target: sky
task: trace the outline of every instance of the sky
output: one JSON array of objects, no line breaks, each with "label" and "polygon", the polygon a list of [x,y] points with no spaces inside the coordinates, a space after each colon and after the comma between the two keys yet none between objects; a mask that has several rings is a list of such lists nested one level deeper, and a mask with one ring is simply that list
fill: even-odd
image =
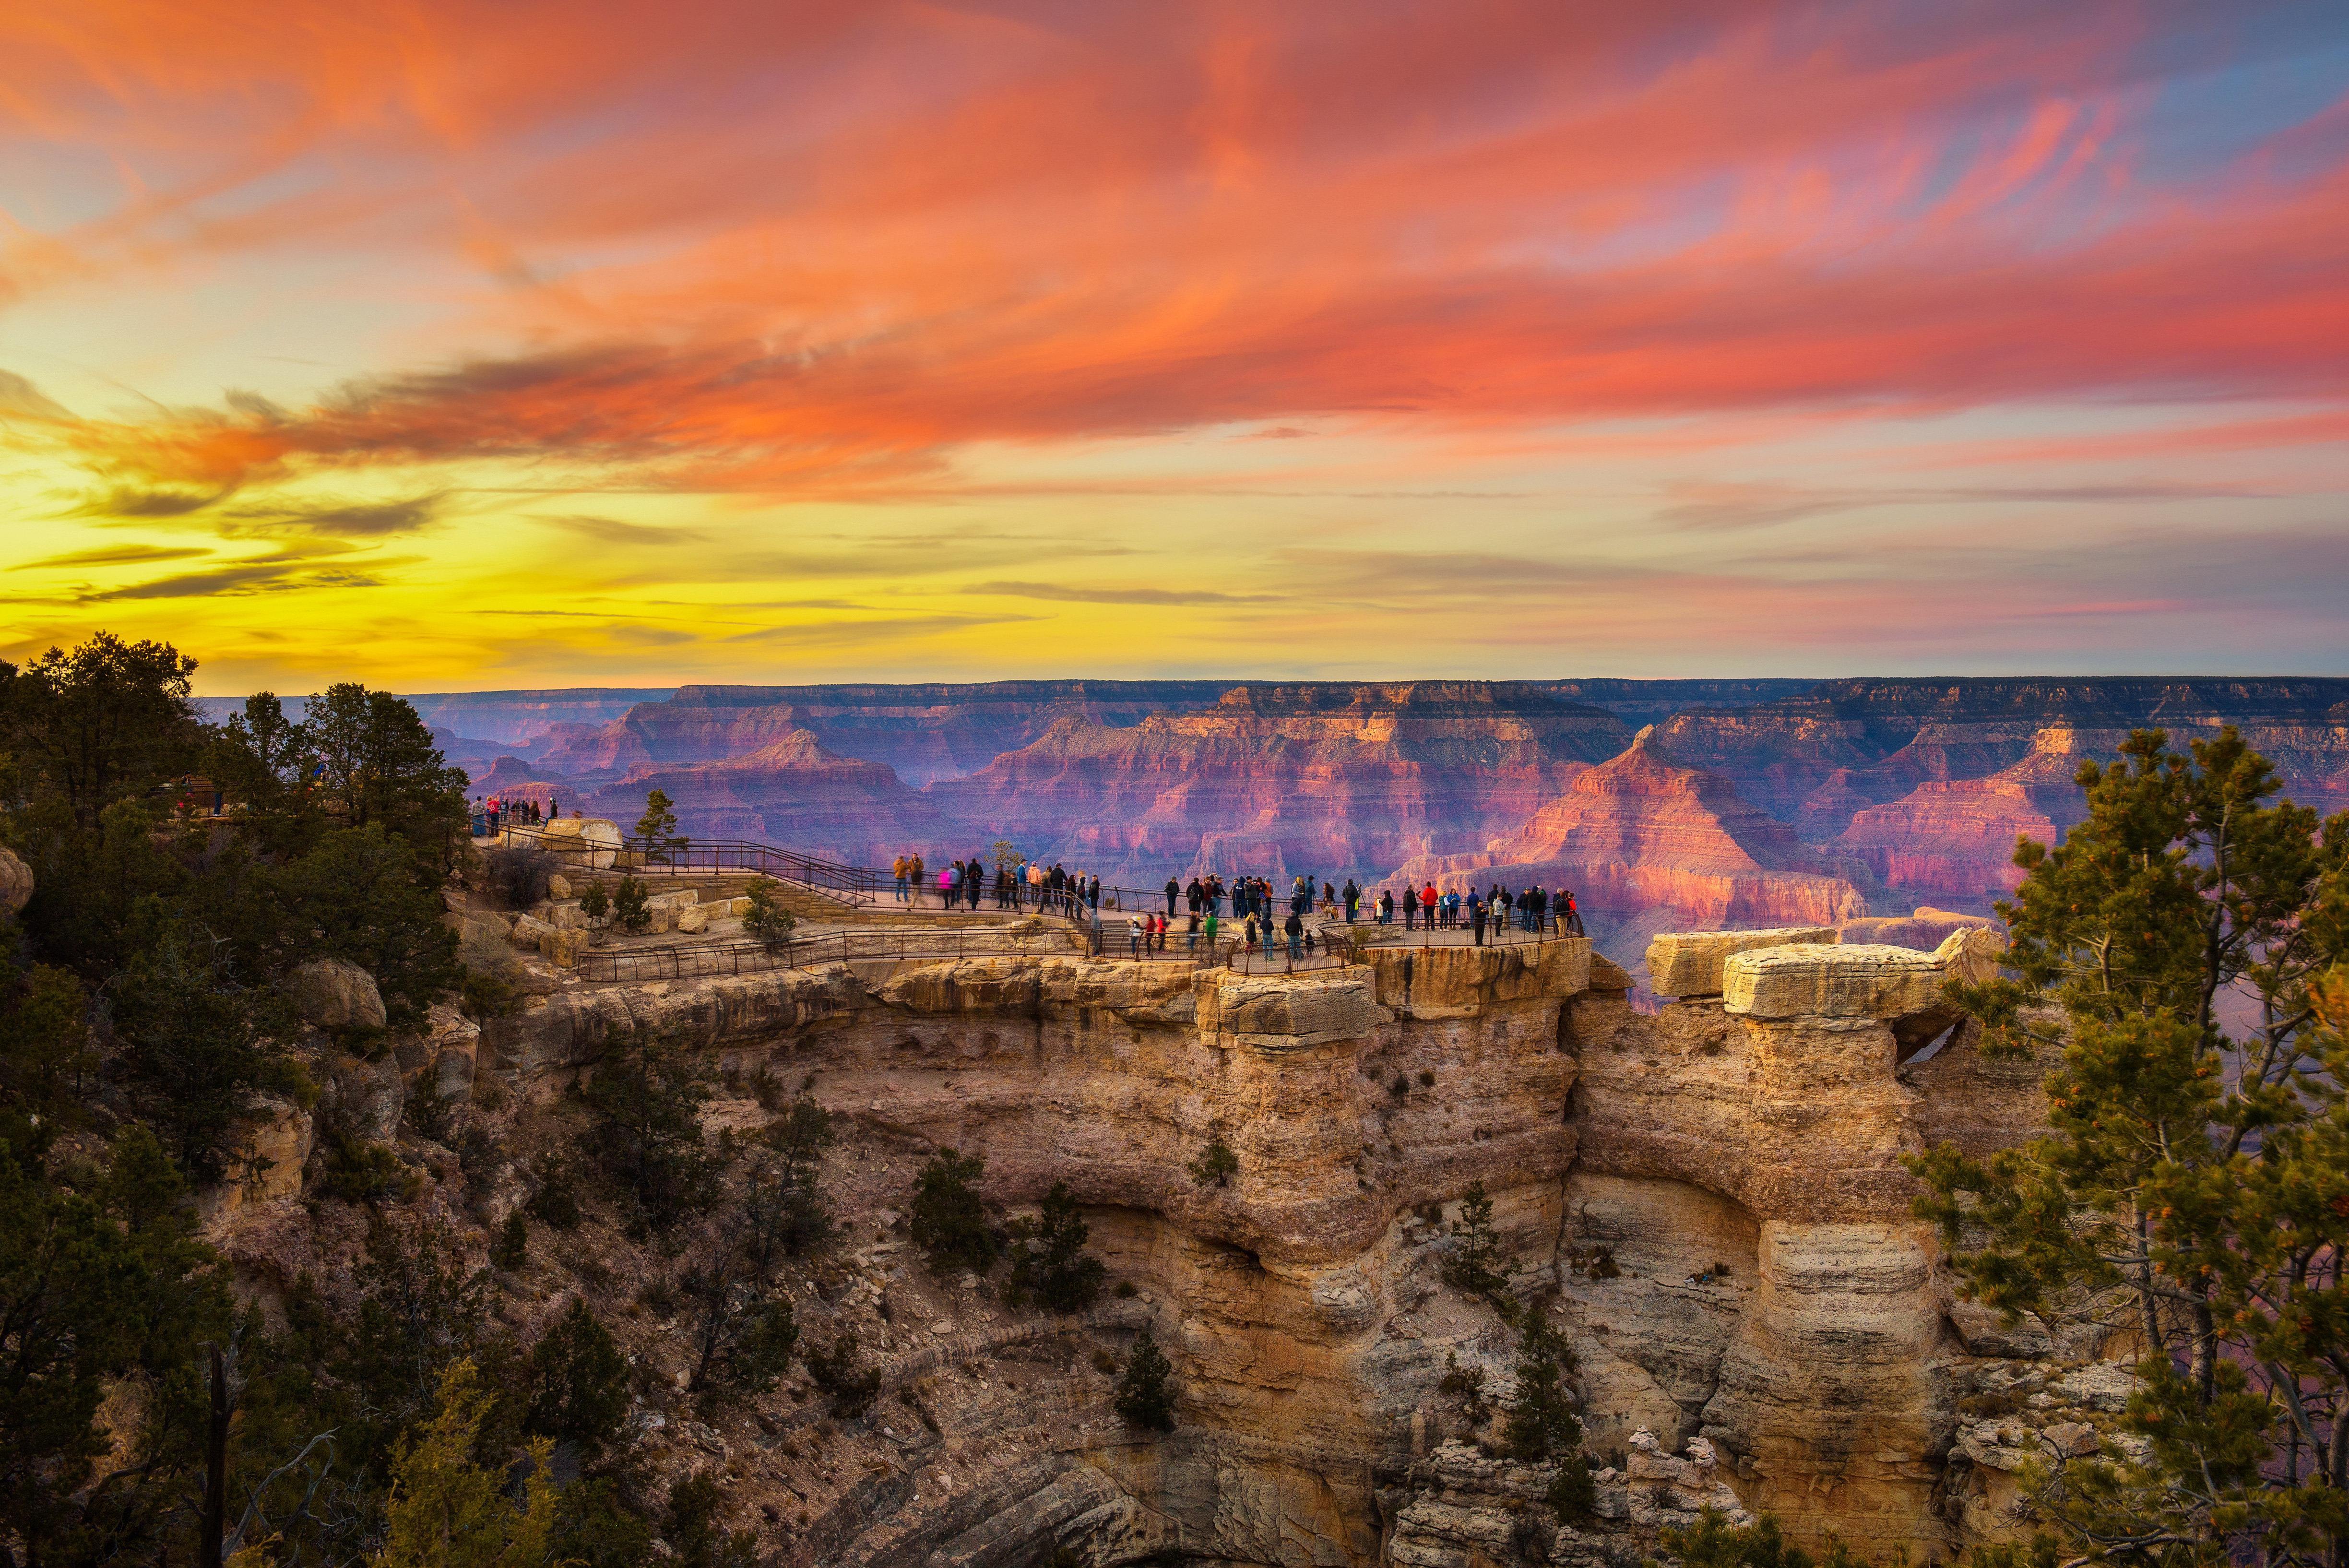
[{"label": "sky", "polygon": [[307,691],[343,678],[405,690],[1039,676],[1510,677],[2119,672],[2349,673],[2349,14],[2336,3],[1639,4],[885,4],[83,0],[0,8],[0,659],[111,629],[194,653],[199,691]]}]

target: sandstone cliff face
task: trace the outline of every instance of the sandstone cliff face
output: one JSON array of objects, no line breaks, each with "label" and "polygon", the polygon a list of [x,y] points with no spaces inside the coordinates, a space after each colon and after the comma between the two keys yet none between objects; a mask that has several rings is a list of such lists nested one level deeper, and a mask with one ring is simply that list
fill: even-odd
[{"label": "sandstone cliff face", "polygon": [[[1063,1180],[1087,1207],[1094,1249],[1133,1293],[1105,1297],[1081,1327],[1113,1345],[1149,1326],[1178,1367],[1178,1430],[1161,1439],[1104,1417],[1105,1383],[1070,1351],[1052,1357],[1052,1320],[1005,1323],[964,1288],[951,1322],[906,1324],[907,1303],[935,1294],[870,1210],[852,1210],[847,1273],[802,1307],[808,1333],[876,1334],[928,1432],[885,1405],[843,1440],[874,1444],[863,1473],[778,1458],[753,1429],[694,1438],[805,1514],[789,1549],[797,1563],[1024,1563],[1061,1544],[1099,1562],[1491,1564],[1522,1544],[1547,1472],[1478,1451],[1493,1427],[1442,1386],[1454,1363],[1507,1392],[1512,1337],[1489,1307],[1443,1284],[1447,1221],[1472,1181],[1486,1187],[1525,1297],[1557,1286],[1553,1315],[1575,1344],[1603,1518],[1586,1529],[1535,1532],[1549,1562],[1594,1563],[1653,1548],[1652,1527],[1722,1499],[1777,1512],[1798,1539],[1940,1558],[1998,1523],[1989,1490],[1962,1526],[1937,1503],[1961,1429],[1953,1401],[2024,1354],[1982,1324],[1961,1334],[1929,1231],[1909,1219],[1903,1155],[1945,1135],[1977,1151],[2025,1136],[2039,1117],[2036,1072],[1983,1061],[1961,1034],[1921,1050],[1911,1026],[1971,947],[1963,935],[1939,953],[1785,941],[1721,957],[1723,998],[1633,1012],[1624,975],[1577,940],[1512,950],[1371,950],[1364,964],[1278,978],[1049,957],[927,965],[881,962],[680,984],[562,990],[487,1026],[467,1062],[524,1100],[549,1101],[631,1029],[693,1041],[717,1067],[805,1082],[876,1151],[957,1147],[984,1157],[988,1196],[1017,1207]],[[1239,1158],[1229,1186],[1203,1185],[1185,1168],[1216,1137]],[[766,1428],[806,1431],[806,1410]]]},{"label": "sandstone cliff face", "polygon": [[1504,884],[1571,889],[1602,949],[1626,966],[1636,964],[1650,935],[1662,929],[1829,924],[1867,912],[1864,896],[1785,826],[1748,805],[1723,775],[1680,764],[1660,751],[1651,732],[1643,731],[1622,753],[1580,774],[1513,833],[1479,852],[1414,858],[1398,875],[1450,888]]},{"label": "sandstone cliff face", "polygon": [[1614,716],[1526,690],[1478,683],[1423,683],[1387,686],[1234,689],[1207,711],[1154,716],[1127,730],[1065,720],[1035,744],[1000,758],[973,777],[936,784],[929,792],[954,818],[1011,838],[1029,853],[1090,868],[1108,880],[1146,884],[1174,873],[1375,875],[1438,843],[1476,842],[1517,823],[1588,765],[1619,750],[1626,731]]}]

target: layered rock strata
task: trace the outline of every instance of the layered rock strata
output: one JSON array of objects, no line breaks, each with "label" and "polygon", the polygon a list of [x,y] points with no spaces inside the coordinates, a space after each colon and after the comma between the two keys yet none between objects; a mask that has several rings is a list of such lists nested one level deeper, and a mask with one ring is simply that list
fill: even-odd
[{"label": "layered rock strata", "polygon": [[1622,753],[1581,774],[1514,832],[1479,852],[1415,858],[1401,867],[1400,877],[1462,888],[1492,883],[1572,889],[1589,929],[1611,958],[1635,965],[1651,935],[1664,929],[1832,924],[1868,912],[1864,894],[1784,825],[1746,803],[1725,776],[1680,763],[1659,748],[1653,730],[1643,730]]},{"label": "layered rock strata", "polygon": [[[1495,1540],[1536,1544],[1555,1562],[1604,1561],[1608,1540],[1727,1497],[1777,1512],[1797,1539],[1944,1556],[1961,1538],[1934,1503],[1955,1432],[1952,1388],[1973,1358],[1945,1320],[1951,1303],[1899,1158],[1943,1135],[1979,1147],[2018,1137],[2036,1121],[2035,1078],[1985,1063],[1962,1038],[1901,1068],[1903,1026],[1961,955],[1786,943],[1723,958],[1724,1000],[1634,1013],[1625,974],[1575,940],[1532,949],[1371,950],[1362,964],[1277,978],[1070,958],[848,966],[684,984],[561,990],[487,1027],[474,1060],[525,1099],[551,1100],[627,1033],[650,1030],[695,1042],[721,1070],[801,1080],[882,1147],[957,1147],[984,1158],[988,1197],[1018,1207],[1062,1180],[1086,1207],[1095,1249],[1133,1294],[1106,1297],[1086,1327],[1118,1341],[1150,1327],[1178,1369],[1178,1429],[1163,1439],[1103,1419],[1081,1373],[991,1366],[1037,1329],[932,1325],[940,1353],[893,1362],[893,1376],[1017,1380],[1034,1391],[1025,1415],[963,1418],[924,1404],[935,1435],[905,1440],[872,1482],[835,1493],[794,1538],[794,1562],[1021,1563],[1061,1545],[1099,1563],[1492,1563]],[[1445,1391],[1447,1370],[1474,1367],[1506,1399],[1513,1336],[1490,1306],[1444,1285],[1449,1222],[1472,1182],[1490,1192],[1521,1298],[1545,1300],[1577,1347],[1590,1452],[1612,1470],[1590,1529],[1562,1532],[1522,1517],[1547,1472],[1473,1457],[1495,1420]],[[807,1324],[911,1290],[894,1241],[856,1254],[867,1278]],[[1203,1182],[1187,1168],[1217,1140],[1239,1160],[1228,1186]]]},{"label": "layered rock strata", "polygon": [[1615,715],[1525,688],[1469,681],[1343,687],[1237,688],[1204,711],[1154,715],[1127,729],[1072,719],[971,776],[929,789],[950,817],[1000,832],[1028,852],[1130,885],[1149,885],[1169,874],[1371,875],[1444,843],[1479,842],[1516,826],[1588,766],[1620,751],[1629,732]]}]

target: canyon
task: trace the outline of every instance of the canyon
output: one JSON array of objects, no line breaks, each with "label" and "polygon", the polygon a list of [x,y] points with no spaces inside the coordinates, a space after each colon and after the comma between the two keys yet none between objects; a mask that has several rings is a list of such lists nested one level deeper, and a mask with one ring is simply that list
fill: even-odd
[{"label": "canyon", "polygon": [[[655,1474],[722,1473],[732,1511],[793,1564],[1018,1568],[1066,1551],[1081,1563],[1494,1568],[1510,1561],[1597,1566],[1654,1552],[1662,1525],[1770,1511],[1798,1542],[1934,1563],[2011,1533],[2012,1472],[2047,1431],[2097,1418],[2127,1386],[2096,1345],[2033,1342],[1958,1299],[1899,1159],[1943,1138],[1982,1154],[2038,1126],[2040,1064],[1989,1061],[1940,1001],[1942,982],[1995,963],[1995,938],[1961,930],[1930,952],[1798,929],[1659,937],[1649,967],[1682,993],[1655,1014],[1630,1006],[1630,976],[1577,939],[1510,949],[1363,947],[1350,963],[1286,976],[1034,952],[958,961],[873,961],[679,982],[600,985],[533,958],[523,1007],[477,1023],[437,1007],[427,1028],[364,1060],[317,1044],[326,1118],[380,1130],[427,1179],[418,1205],[449,1217],[477,1252],[527,1195],[531,1151],[564,1123],[572,1089],[634,1036],[680,1042],[722,1086],[702,1113],[711,1137],[761,1123],[752,1084],[790,1082],[846,1129],[823,1179],[842,1231],[791,1287],[805,1343],[865,1346],[885,1392],[867,1411],[833,1415],[802,1374],[748,1405],[709,1409],[671,1387],[686,1345],[635,1288],[661,1266],[649,1246],[599,1224],[537,1244],[503,1286],[513,1322],[543,1324],[572,1297],[589,1299],[645,1370],[626,1442]],[[925,1271],[905,1236],[910,1175],[941,1147],[983,1158],[982,1193],[999,1215],[1027,1214],[1058,1183],[1077,1199],[1114,1288],[1071,1315],[1014,1306],[975,1274]],[[1597,1489],[1590,1514],[1559,1524],[1542,1499],[1554,1462],[1509,1458],[1498,1424],[1515,1374],[1515,1332],[1491,1301],[1448,1282],[1468,1199],[1488,1196],[1509,1291],[1566,1337]],[[352,1215],[304,1192],[319,1168],[311,1114],[292,1108],[254,1136],[264,1175],[210,1198],[208,1234],[266,1296],[314,1269],[330,1300],[344,1288]],[[1177,1424],[1163,1436],[1117,1418],[1107,1369],[1146,1330],[1174,1366]],[[444,1096],[497,1157],[460,1158],[401,1120],[404,1100]],[[2022,1417],[1972,1418],[1965,1406],[2019,1387],[2050,1392]],[[368,982],[350,971],[305,1005],[345,1022]],[[1223,1182],[1191,1168],[1216,1142],[1237,1160]]]},{"label": "canyon", "polygon": [[1903,916],[1920,906],[1981,916],[2015,886],[2014,838],[2054,839],[2079,816],[2078,764],[2113,755],[2132,727],[2165,727],[2181,742],[2232,723],[2276,765],[2287,794],[2327,813],[2349,806],[2349,681],[2314,679],[1966,679],[1937,680],[1419,682],[1007,681],[968,686],[685,687],[597,724],[565,718],[563,693],[520,693],[503,721],[491,698],[434,711],[532,738],[515,748],[453,734],[444,748],[473,774],[476,791],[558,799],[627,824],[652,787],[669,794],[688,835],[754,838],[826,857],[879,865],[910,848],[935,864],[1009,840],[1018,852],[1133,888],[1210,873],[1378,882],[1398,875],[1572,888],[1604,952],[1637,975],[1648,935],[1671,927]]}]

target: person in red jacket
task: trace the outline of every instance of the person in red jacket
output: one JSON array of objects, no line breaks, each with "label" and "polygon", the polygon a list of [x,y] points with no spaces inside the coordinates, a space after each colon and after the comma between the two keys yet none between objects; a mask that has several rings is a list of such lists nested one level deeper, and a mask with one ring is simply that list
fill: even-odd
[{"label": "person in red jacket", "polygon": [[1421,895],[1423,909],[1425,913],[1428,926],[1433,929],[1436,923],[1437,894],[1431,881],[1423,888]]}]

